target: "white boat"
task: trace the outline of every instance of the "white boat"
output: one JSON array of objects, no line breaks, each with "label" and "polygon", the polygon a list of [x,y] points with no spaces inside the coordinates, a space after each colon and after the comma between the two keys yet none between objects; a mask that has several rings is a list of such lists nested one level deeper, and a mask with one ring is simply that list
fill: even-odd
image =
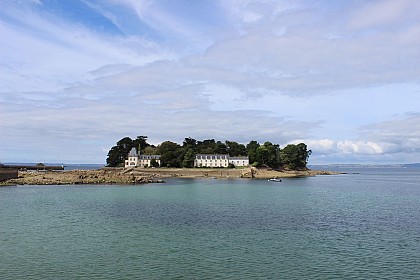
[{"label": "white boat", "polygon": [[270,182],[282,182],[282,180],[278,178],[272,178],[267,180]]}]

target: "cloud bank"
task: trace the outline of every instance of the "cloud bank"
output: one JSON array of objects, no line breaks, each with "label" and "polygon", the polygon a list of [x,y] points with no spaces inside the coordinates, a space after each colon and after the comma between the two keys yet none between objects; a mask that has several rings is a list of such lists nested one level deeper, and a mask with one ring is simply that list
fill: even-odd
[{"label": "cloud bank", "polygon": [[413,162],[419,155],[420,133],[419,90],[420,56],[418,50],[420,43],[420,4],[416,1],[362,1],[343,3],[314,3],[310,1],[253,1],[249,0],[203,1],[190,5],[161,1],[76,1],[70,6],[52,6],[51,1],[7,1],[0,3],[0,77],[1,161],[105,162],[107,150],[121,138],[127,136],[148,135],[152,144],[167,140],[181,142],[185,136],[201,139],[233,140],[246,143],[251,140],[276,142],[282,145],[303,141],[312,149],[311,163],[364,162]]}]

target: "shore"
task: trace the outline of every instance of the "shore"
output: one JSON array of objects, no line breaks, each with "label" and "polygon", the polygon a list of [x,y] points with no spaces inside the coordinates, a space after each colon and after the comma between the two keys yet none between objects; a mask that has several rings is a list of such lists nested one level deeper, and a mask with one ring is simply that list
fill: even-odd
[{"label": "shore", "polygon": [[126,169],[124,172],[141,176],[150,176],[158,178],[174,178],[172,177],[181,178],[253,178],[258,179],[281,178],[304,177],[320,175],[334,175],[340,173],[334,172],[318,170],[290,171],[283,170],[281,171],[269,169],[245,168],[232,169],[222,168],[146,168]]},{"label": "shore", "polygon": [[0,185],[63,185],[92,184],[134,184],[163,183],[165,178],[253,178],[257,179],[280,178],[287,178],[311,176],[324,175],[334,175],[339,173],[335,172],[316,170],[294,171],[282,171],[259,169],[254,168],[232,169],[191,168],[134,168],[130,169],[116,168],[105,168],[98,170],[82,170],[60,171],[19,171],[17,179],[11,179],[0,183]]}]

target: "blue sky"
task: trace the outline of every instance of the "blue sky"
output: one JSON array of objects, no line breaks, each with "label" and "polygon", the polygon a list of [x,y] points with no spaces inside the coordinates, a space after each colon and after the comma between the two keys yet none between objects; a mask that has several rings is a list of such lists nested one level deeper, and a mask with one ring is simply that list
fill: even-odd
[{"label": "blue sky", "polygon": [[150,143],[157,144],[166,140],[182,143],[184,138],[230,140],[247,143],[251,140],[270,141],[284,146],[290,143],[306,142],[313,152],[310,164],[347,163],[401,163],[420,162],[420,2],[415,0],[294,1],[246,0],[195,1],[191,0],[3,0],[0,5],[0,162],[104,163],[109,149],[120,139],[126,136],[148,135]]}]

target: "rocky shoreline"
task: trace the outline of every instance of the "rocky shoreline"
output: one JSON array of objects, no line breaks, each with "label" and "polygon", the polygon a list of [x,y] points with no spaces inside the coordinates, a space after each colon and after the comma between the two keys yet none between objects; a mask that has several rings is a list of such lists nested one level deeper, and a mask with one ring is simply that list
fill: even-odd
[{"label": "rocky shoreline", "polygon": [[13,185],[58,185],[101,184],[109,185],[116,184],[122,185],[133,184],[164,183],[164,178],[253,178],[257,179],[301,177],[323,175],[331,175],[340,174],[335,172],[315,170],[293,171],[281,171],[251,168],[237,169],[220,169],[202,168],[190,169],[184,168],[180,169],[172,168],[135,168],[131,169],[113,168],[105,168],[98,170],[82,170],[60,171],[19,171],[17,179],[11,179],[0,183],[0,186]]}]

